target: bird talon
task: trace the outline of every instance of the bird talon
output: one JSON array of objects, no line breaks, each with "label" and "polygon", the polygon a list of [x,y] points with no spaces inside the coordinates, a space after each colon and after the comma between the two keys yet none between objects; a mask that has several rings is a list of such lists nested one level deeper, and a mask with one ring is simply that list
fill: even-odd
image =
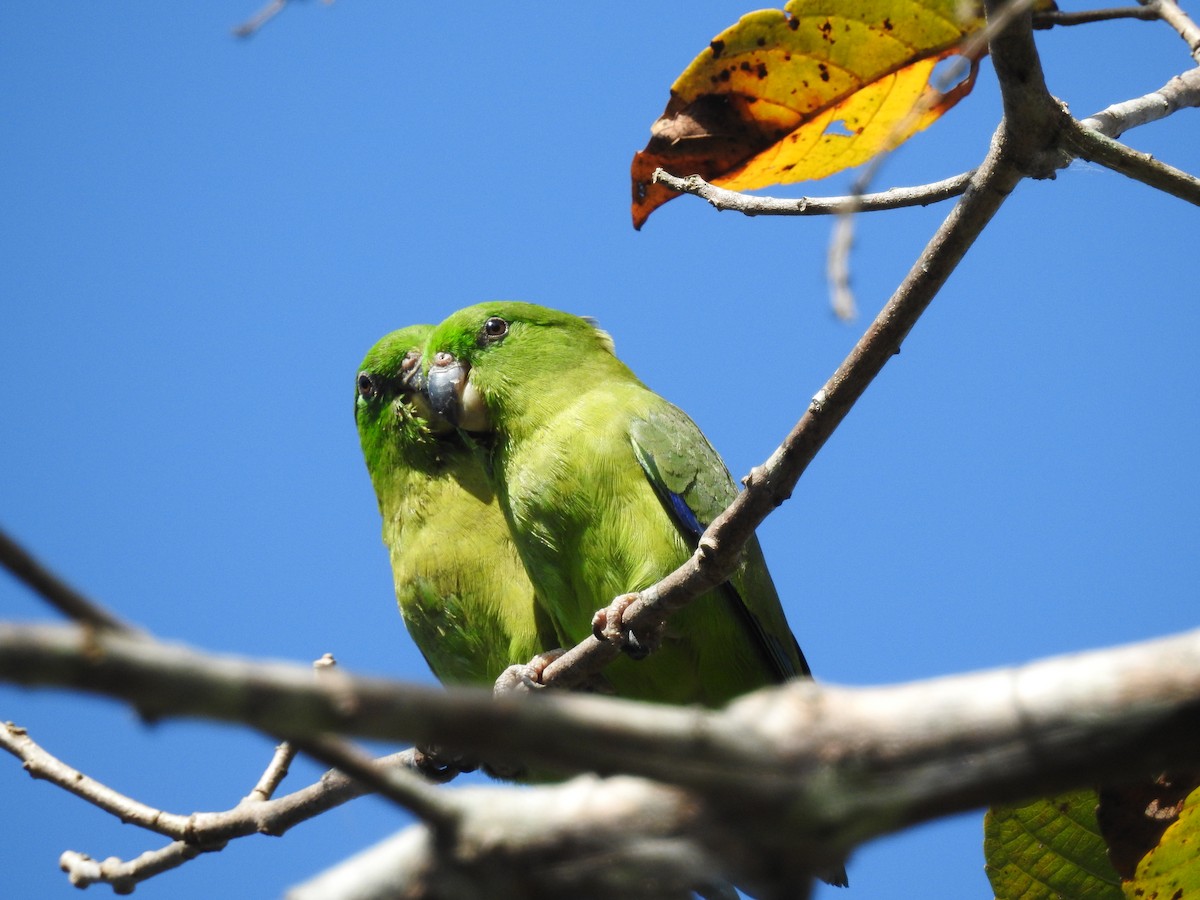
[{"label": "bird talon", "polygon": [[617,642],[623,645],[626,641],[626,631],[623,620],[624,615],[629,607],[638,597],[638,593],[630,593],[616,597],[610,605],[597,611],[594,616],[592,624],[593,634],[597,639],[608,642]]},{"label": "bird talon", "polygon": [[530,693],[547,687],[542,680],[546,668],[566,652],[562,649],[554,649],[537,655],[529,663],[512,665],[505,669],[497,679],[493,691],[495,697],[515,693]]},{"label": "bird talon", "polygon": [[439,747],[415,747],[414,752],[414,767],[429,779],[438,782],[450,781],[459,774],[473,771],[479,767],[479,763],[465,755],[452,754]]},{"label": "bird talon", "polygon": [[652,634],[639,637],[624,623],[624,617],[630,606],[640,599],[640,594],[635,592],[619,596],[607,607],[597,611],[593,619],[593,633],[596,638],[611,643],[616,643],[625,654],[636,660],[643,659],[655,649],[660,641]]}]

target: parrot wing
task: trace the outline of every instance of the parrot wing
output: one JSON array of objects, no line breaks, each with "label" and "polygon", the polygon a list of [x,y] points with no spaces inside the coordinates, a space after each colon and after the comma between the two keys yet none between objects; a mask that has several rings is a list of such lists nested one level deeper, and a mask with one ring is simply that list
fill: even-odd
[{"label": "parrot wing", "polygon": [[[693,549],[706,528],[736,497],[739,491],[719,456],[691,419],[676,407],[665,402],[631,421],[630,439],[638,461],[680,534]],[[761,653],[780,681],[811,673],[796,640],[787,624],[756,539],[750,538],[736,573],[718,589],[752,636]]]}]

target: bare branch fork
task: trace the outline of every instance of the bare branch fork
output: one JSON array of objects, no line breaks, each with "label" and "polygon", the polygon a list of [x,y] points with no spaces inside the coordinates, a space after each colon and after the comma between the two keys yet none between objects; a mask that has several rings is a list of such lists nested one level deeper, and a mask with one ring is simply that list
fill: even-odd
[{"label": "bare branch fork", "polygon": [[[1060,164],[1067,165],[1073,156],[1100,164],[1193,203],[1200,203],[1200,180],[1114,142],[1130,129],[1161,119],[1183,108],[1200,106],[1200,67],[1173,77],[1163,88],[1140,97],[1118,103],[1077,122],[1077,127],[1067,129],[1061,139],[1062,149],[1070,154]],[[785,216],[840,215],[928,205],[960,195],[971,181],[972,171],[925,185],[890,189],[885,191],[834,197],[775,198],[752,195],[721,188],[696,175],[680,177],[658,168],[652,181],[703,199],[719,211],[734,211],[749,216]],[[1165,19],[1187,41],[1194,57],[1200,62],[1200,30],[1172,0],[1149,0],[1144,6],[1077,13],[1035,13],[1032,19],[1045,25],[1080,24],[1115,18]],[[1115,140],[1101,141],[1095,133]]]},{"label": "bare branch fork", "polygon": [[[328,772],[316,783],[279,798],[271,799],[281,777],[281,758],[294,756],[294,749],[281,744],[256,788],[235,807],[227,811],[181,815],[154,809],[97,782],[53,756],[35,742],[24,729],[11,723],[0,724],[0,747],[18,758],[32,777],[50,782],[131,824],[191,844],[213,845],[255,833],[279,837],[296,824],[369,792],[370,788],[339,772]],[[406,750],[375,760],[375,767],[415,769],[414,751]]]},{"label": "bare branch fork", "polygon": [[[301,747],[285,741],[276,750],[254,789],[233,809],[223,812],[180,815],[155,809],[99,783],[53,756],[40,746],[20,727],[10,722],[0,725],[0,747],[21,760],[28,774],[54,784],[124,821],[175,839],[170,844],[127,861],[111,857],[101,860],[70,849],[60,856],[60,866],[77,888],[107,882],[119,893],[128,893],[140,882],[181,865],[203,853],[223,849],[228,840],[257,833],[280,836],[296,824],[374,790],[434,822],[449,815],[439,799],[429,793],[428,780],[450,781],[458,772],[452,769],[431,770],[420,751],[409,750],[374,761],[350,746],[324,736],[307,739]],[[83,625],[93,637],[111,633],[152,643],[154,639],[75,590],[0,529],[0,564],[61,612]],[[285,777],[298,749],[335,767],[315,784],[273,801],[273,794]],[[330,678],[333,659],[328,653],[313,665],[319,677]]]},{"label": "bare branch fork", "polygon": [[[373,790],[373,782],[363,783],[335,770],[325,773],[317,783],[272,800],[296,750],[287,743],[279,745],[257,786],[231,810],[183,815],[155,809],[99,783],[50,754],[16,724],[0,723],[0,747],[22,761],[23,767],[34,778],[48,781],[128,823],[173,839],[170,844],[127,861],[111,858],[100,860],[73,850],[64,852],[59,862],[73,884],[82,888],[94,883],[107,883],[121,891],[132,889],[136,884],[186,862],[200,854],[222,849],[229,840],[256,834],[280,836],[298,824]],[[416,751],[407,750],[374,761],[379,768],[416,769]]]}]

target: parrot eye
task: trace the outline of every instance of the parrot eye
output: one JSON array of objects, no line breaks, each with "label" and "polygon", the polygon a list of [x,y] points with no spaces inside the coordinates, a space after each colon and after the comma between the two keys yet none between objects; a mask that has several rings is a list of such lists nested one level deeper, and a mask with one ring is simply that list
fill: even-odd
[{"label": "parrot eye", "polygon": [[485,341],[490,342],[498,341],[506,335],[508,331],[508,322],[500,317],[491,317],[484,323],[482,331],[482,336]]},{"label": "parrot eye", "polygon": [[366,400],[371,400],[377,397],[380,392],[380,388],[377,377],[370,373],[364,371],[359,373],[357,377],[357,390],[359,395]]}]

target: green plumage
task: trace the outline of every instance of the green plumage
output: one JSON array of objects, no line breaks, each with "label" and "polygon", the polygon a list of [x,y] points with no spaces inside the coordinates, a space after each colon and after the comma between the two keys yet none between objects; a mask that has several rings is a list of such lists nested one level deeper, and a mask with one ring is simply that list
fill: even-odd
[{"label": "green plumage", "polygon": [[[683,563],[694,551],[700,530],[736,496],[737,489],[718,454],[684,413],[645,387],[614,355],[610,338],[585,319],[526,303],[492,302],[459,311],[438,326],[425,346],[431,397],[438,368],[453,358],[469,368],[469,387],[462,385],[460,402],[482,402],[493,433],[491,467],[500,500],[525,566],[565,645],[573,645],[590,634],[593,613],[620,594],[646,588]],[[619,695],[662,702],[719,705],[750,690],[809,672],[789,628],[757,542],[751,539],[731,582],[702,596],[672,618],[662,646],[645,660],[618,659],[604,673]]]},{"label": "green plumage", "polygon": [[383,520],[383,541],[389,549],[397,599],[406,626],[432,671],[444,683],[491,684],[508,665],[529,662],[535,655],[559,645],[552,624],[536,601],[492,488],[477,457],[457,433],[443,426],[445,433],[435,434],[419,402],[415,402],[409,376],[416,372],[416,355],[433,326],[421,325],[395,331],[378,342],[367,354],[358,377],[355,415],[362,448]]}]

